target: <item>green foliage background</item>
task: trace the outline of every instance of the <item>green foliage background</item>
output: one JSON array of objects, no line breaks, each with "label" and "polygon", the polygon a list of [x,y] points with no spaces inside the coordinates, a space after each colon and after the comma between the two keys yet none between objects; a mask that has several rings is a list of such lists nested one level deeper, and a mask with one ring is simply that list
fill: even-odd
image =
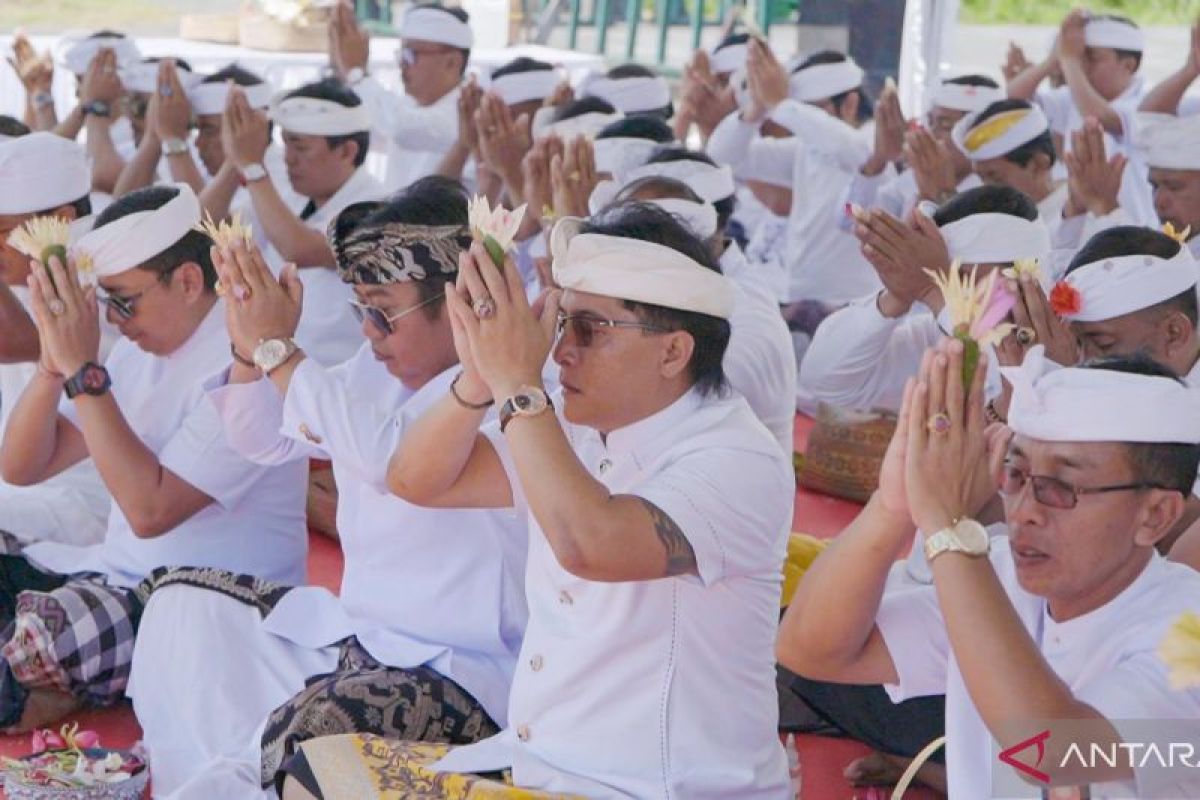
[{"label": "green foliage background", "polygon": [[1121,14],[1131,18],[1143,25],[1170,25],[1191,23],[1200,15],[1200,0],[1093,0],[1087,3],[1076,0],[962,0],[960,21],[970,23],[1053,24],[1060,21],[1066,13],[1076,6],[1084,6],[1096,12]]}]

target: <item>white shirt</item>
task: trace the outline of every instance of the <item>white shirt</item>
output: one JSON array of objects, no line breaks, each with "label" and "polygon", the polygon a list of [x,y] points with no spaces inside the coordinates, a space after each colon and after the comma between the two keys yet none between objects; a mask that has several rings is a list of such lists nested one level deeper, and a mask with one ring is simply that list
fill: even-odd
[{"label": "white shirt", "polygon": [[[919,190],[913,171],[908,169],[896,175],[889,167],[875,176],[866,176],[856,169],[846,194],[846,201],[867,208],[880,208],[900,220],[905,220],[918,203]],[[834,219],[844,230],[852,231],[853,222],[846,214],[841,203],[829,210],[835,215]],[[962,179],[956,187],[956,192],[960,193],[982,185],[978,175],[972,172]]]},{"label": "white shirt", "polygon": [[[991,561],[1018,615],[1047,662],[1080,702],[1087,703],[1110,720],[1194,720],[1200,717],[1200,689],[1173,691],[1168,686],[1167,669],[1156,651],[1168,628],[1184,610],[1200,610],[1200,575],[1190,568],[1169,562],[1155,553],[1141,575],[1117,597],[1100,608],[1066,622],[1056,623],[1048,614],[1045,600],[1025,592],[1018,584],[1007,539],[993,537]],[[890,593],[883,598],[876,621],[897,670],[899,683],[884,686],[893,700],[946,693],[947,766],[950,798],[994,797],[991,776],[998,749],[971,700],[948,639],[934,586]],[[1127,784],[1093,784],[1091,797],[1200,797],[1198,778],[1164,792],[1160,785],[1151,790],[1154,769],[1138,771],[1136,788]]]},{"label": "white shirt", "polygon": [[731,386],[745,397],[754,413],[778,441],[784,452],[790,455],[794,445],[795,406],[797,367],[791,337],[774,295],[757,265],[750,264],[736,243],[730,242],[720,259],[721,271],[731,279],[735,292],[734,310],[730,320],[731,336],[722,365]]},{"label": "white shirt", "polygon": [[[75,547],[54,543],[38,543],[25,549],[26,555],[60,575],[88,571],[103,573],[116,585],[134,586],[158,566],[212,566],[294,585],[304,581],[307,540],[305,517],[306,463],[268,468],[260,467],[239,456],[227,445],[219,415],[204,393],[201,382],[228,365],[230,354],[222,304],[218,302],[183,345],[166,357],[146,353],[130,340],[119,341],[107,362],[114,396],[128,425],[164,467],[214,501],[163,535],[151,538],[136,537],[120,506],[113,501],[104,542],[90,547]],[[78,427],[78,415],[73,402],[64,400],[59,413]]]},{"label": "white shirt", "polygon": [[745,256],[759,275],[759,279],[766,285],[772,300],[776,305],[780,304],[787,293],[788,277],[785,261],[788,221],[787,217],[777,216],[764,208],[764,213],[751,234],[745,250]]},{"label": "white shirt", "polygon": [[[305,267],[297,271],[304,288],[303,310],[295,339],[309,356],[328,366],[338,364],[354,355],[362,343],[361,327],[348,301],[353,298],[352,288],[339,277],[333,265]],[[380,183],[369,175],[364,167],[359,167],[330,198],[302,223],[324,235],[331,221],[347,207],[357,202],[379,200],[387,195]],[[269,246],[263,252],[270,265],[278,271],[284,261],[274,246]],[[298,218],[310,199],[294,195],[292,210]],[[255,214],[254,221],[256,229],[260,226]]]},{"label": "white shirt", "polygon": [[752,166],[756,158],[775,164],[778,159],[765,153],[777,148],[792,149],[793,191],[786,252],[790,286],[783,301],[813,300],[840,305],[881,287],[876,273],[860,252],[856,238],[830,221],[831,208],[840,206],[854,175],[870,153],[870,141],[861,130],[856,130],[816,107],[788,99],[778,105],[769,117],[795,134],[789,139],[774,139],[757,136],[758,124],[744,122],[736,111],[720,123],[708,141],[707,151],[717,162],[730,164],[737,172],[746,169],[760,173],[762,168]]},{"label": "white shirt", "polygon": [[310,648],[324,647],[353,634],[376,659],[395,668],[427,664],[463,686],[499,724],[504,724],[510,685],[527,616],[523,587],[527,533],[525,518],[513,510],[429,509],[411,505],[387,491],[386,468],[406,426],[447,394],[458,367],[447,370],[416,391],[406,388],[375,359],[367,342],[351,360],[329,369],[308,358],[296,368],[285,399],[269,381],[227,385],[225,375],[209,381],[209,392],[222,417],[231,445],[246,457],[265,465],[302,461],[310,457],[330,459],[338,490],[337,525],[345,563],[340,597],[313,585],[289,591],[263,623],[269,632]]},{"label": "white shirt", "polygon": [[369,75],[351,87],[369,108],[373,119],[373,133],[389,142],[387,173],[384,185],[388,194],[399,191],[418,179],[435,173],[442,159],[458,139],[458,100],[460,89],[456,87],[429,106],[423,106],[410,96],[387,89]]},{"label": "white shirt", "polygon": [[[630,582],[592,582],[567,573],[559,564],[534,515],[530,515],[530,545],[526,584],[530,619],[512,689],[508,730],[496,737],[452,752],[438,767],[459,772],[511,764],[516,786],[600,798],[788,798],[790,791],[786,760],[779,742],[774,656],[782,559],[792,511],[794,480],[789,462],[742,399],[703,399],[693,390],[659,413],[607,435],[607,446],[596,431],[560,420],[574,452],[592,475],[611,492],[638,495],[660,508],[679,525],[695,552],[699,575]],[[485,430],[503,461],[518,507],[526,508],[519,480],[502,434],[494,427]]]}]

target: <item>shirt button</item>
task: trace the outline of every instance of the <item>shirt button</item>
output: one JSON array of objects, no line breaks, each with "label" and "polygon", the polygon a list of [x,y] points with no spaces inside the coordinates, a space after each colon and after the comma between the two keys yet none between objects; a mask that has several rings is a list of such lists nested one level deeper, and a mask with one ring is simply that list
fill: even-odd
[{"label": "shirt button", "polygon": [[540,655],[534,655],[530,660],[529,664],[532,671],[537,672],[541,671],[544,665],[544,658]]},{"label": "shirt button", "polygon": [[523,724],[517,727],[517,735],[519,740],[523,742],[528,742],[531,737],[531,732],[528,725]]},{"label": "shirt button", "polygon": [[599,471],[601,475],[605,474],[613,467],[612,461],[608,459],[605,459],[600,462],[599,467]]},{"label": "shirt button", "polygon": [[559,594],[559,600],[560,604],[567,605],[573,605],[573,598],[566,590],[562,590]]}]

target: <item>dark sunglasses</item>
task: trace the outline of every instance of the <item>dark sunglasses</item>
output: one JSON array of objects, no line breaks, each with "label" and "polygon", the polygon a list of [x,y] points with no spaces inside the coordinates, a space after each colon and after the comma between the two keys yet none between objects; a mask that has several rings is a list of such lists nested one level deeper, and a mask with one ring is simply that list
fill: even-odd
[{"label": "dark sunglasses", "polygon": [[1034,497],[1041,504],[1052,508],[1069,510],[1075,508],[1080,496],[1125,491],[1140,491],[1150,489],[1169,489],[1160,485],[1149,483],[1135,483],[1089,488],[1082,488],[1053,477],[1033,475],[1027,470],[1006,461],[1004,467],[999,490],[1003,495],[1014,496],[1020,493],[1027,482],[1032,484]]},{"label": "dark sunglasses", "polygon": [[135,302],[158,285],[162,285],[165,281],[161,280],[133,294],[125,296],[107,292],[97,286],[97,300],[113,311],[121,318],[127,320],[132,318],[136,312]]},{"label": "dark sunglasses", "polygon": [[663,327],[641,322],[605,319],[591,315],[575,314],[567,314],[559,312],[557,320],[556,331],[558,336],[562,335],[565,329],[569,324],[576,344],[580,347],[588,347],[592,345],[597,328],[612,329],[626,328],[661,333],[671,332]]},{"label": "dark sunglasses", "polygon": [[407,315],[433,303],[443,298],[445,293],[440,293],[435,296],[390,316],[380,309],[374,306],[351,298],[349,302],[360,325],[364,319],[369,320],[384,336],[391,335],[395,329],[393,323]]}]

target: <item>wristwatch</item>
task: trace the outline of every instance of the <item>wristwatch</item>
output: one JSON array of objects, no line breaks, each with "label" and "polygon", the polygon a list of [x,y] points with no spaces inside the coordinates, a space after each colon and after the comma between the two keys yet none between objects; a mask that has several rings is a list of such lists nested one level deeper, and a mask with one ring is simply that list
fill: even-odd
[{"label": "wristwatch", "polygon": [[46,108],[54,105],[54,99],[52,94],[48,91],[38,91],[33,95],[32,100],[33,103],[36,108]]},{"label": "wristwatch", "polygon": [[162,141],[161,151],[164,156],[169,156],[187,154],[189,149],[186,141],[181,138],[167,138]]},{"label": "wristwatch", "polygon": [[268,174],[264,166],[259,162],[254,164],[250,164],[241,170],[242,177],[247,182],[254,182],[266,178]]},{"label": "wristwatch", "polygon": [[111,108],[110,104],[102,100],[94,100],[82,104],[81,109],[85,115],[90,114],[99,117],[107,118],[111,116]]},{"label": "wristwatch", "polygon": [[938,556],[948,552],[960,552],[973,557],[987,556],[990,548],[990,538],[985,527],[975,520],[965,518],[955,521],[952,526],[941,530],[927,537],[924,543],[925,556],[928,563],[932,563]]},{"label": "wristwatch", "polygon": [[253,363],[261,370],[264,375],[268,375],[284,363],[299,349],[296,343],[291,337],[261,340],[255,348],[252,355]]},{"label": "wristwatch", "polygon": [[536,416],[554,407],[551,401],[544,389],[531,386],[522,386],[502,404],[499,414],[500,429],[503,433],[510,421],[515,417],[531,417]]},{"label": "wristwatch", "polygon": [[86,394],[92,396],[100,396],[107,392],[111,386],[111,378],[105,367],[93,362],[87,362],[72,376],[64,382],[64,391],[68,399],[72,399],[81,394]]}]

